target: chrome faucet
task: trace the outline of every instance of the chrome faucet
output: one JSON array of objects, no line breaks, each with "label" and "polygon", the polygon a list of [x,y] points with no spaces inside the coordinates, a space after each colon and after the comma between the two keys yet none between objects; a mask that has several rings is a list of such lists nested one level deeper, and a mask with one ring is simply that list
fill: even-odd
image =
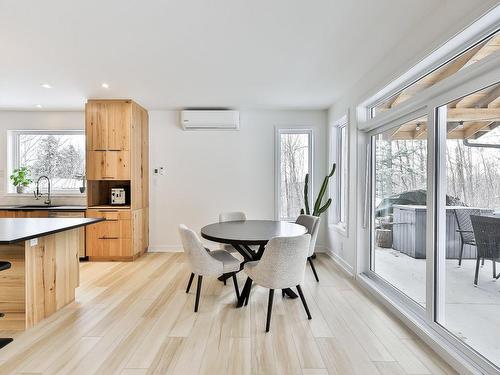
[{"label": "chrome faucet", "polygon": [[36,184],[37,185],[36,190],[34,193],[35,199],[38,200],[42,195],[39,188],[40,182],[40,180],[44,178],[47,180],[48,186],[47,194],[47,198],[44,202],[44,204],[49,205],[51,204],[51,198],[50,200],[51,191],[51,187],[50,178],[44,175],[43,175],[39,177]]}]

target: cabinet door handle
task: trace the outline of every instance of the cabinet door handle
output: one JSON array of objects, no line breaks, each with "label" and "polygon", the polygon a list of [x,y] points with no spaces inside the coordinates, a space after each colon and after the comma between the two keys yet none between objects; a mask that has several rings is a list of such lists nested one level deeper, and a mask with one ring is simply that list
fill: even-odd
[{"label": "cabinet door handle", "polygon": [[117,219],[106,219],[106,221],[112,222],[116,222],[119,220]]},{"label": "cabinet door handle", "polygon": [[117,237],[100,237],[98,239],[107,240],[116,239],[120,239]]},{"label": "cabinet door handle", "polygon": [[102,179],[114,179],[114,177],[112,176],[102,176]]},{"label": "cabinet door handle", "polygon": [[107,210],[98,210],[98,212],[102,212],[104,213],[109,212],[107,213],[112,212],[118,212],[118,210],[109,209]]}]

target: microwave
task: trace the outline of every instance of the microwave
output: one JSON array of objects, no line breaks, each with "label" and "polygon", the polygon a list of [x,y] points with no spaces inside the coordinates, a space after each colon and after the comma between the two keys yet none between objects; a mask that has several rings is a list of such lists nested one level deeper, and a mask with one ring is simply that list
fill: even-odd
[{"label": "microwave", "polygon": [[126,203],[126,195],[125,188],[111,188],[111,205],[125,205]]}]

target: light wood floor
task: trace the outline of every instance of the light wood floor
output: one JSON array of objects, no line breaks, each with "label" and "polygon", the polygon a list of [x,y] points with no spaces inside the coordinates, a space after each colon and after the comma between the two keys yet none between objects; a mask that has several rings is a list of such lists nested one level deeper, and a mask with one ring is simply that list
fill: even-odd
[{"label": "light wood floor", "polygon": [[[204,281],[200,311],[193,313],[195,287],[189,295],[184,292],[189,272],[182,253],[147,254],[133,263],[86,263],[81,265],[81,286],[78,290],[77,300],[35,328],[17,335],[14,342],[0,351],[0,374],[116,374],[129,375],[158,374],[361,374],[446,374],[455,372],[431,351],[427,346],[386,311],[355,287],[326,255],[319,256],[316,262],[321,282],[313,281],[311,270],[307,268],[304,292],[314,319],[308,322],[300,300],[284,300],[276,293],[270,334],[264,333],[267,296],[267,291],[259,287],[253,287],[249,305],[241,309],[234,309],[235,296],[231,282],[226,286],[214,279]],[[238,278],[242,287],[245,276],[240,274]]]}]

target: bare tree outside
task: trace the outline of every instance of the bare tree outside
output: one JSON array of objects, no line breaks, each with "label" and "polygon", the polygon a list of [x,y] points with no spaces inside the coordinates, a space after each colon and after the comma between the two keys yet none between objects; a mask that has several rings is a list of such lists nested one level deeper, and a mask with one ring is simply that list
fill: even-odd
[{"label": "bare tree outside", "polygon": [[34,183],[38,177],[45,175],[51,178],[53,190],[59,190],[66,191],[78,189],[81,184],[81,178],[84,174],[85,166],[85,136],[82,134],[38,134],[22,133],[18,135],[19,139],[19,145],[18,166],[27,166],[31,172],[31,176],[34,181],[31,187],[34,188]]},{"label": "bare tree outside", "polygon": [[[448,139],[446,143],[447,181],[447,194],[468,206],[475,207],[500,209],[500,148],[472,147],[465,145],[463,139]],[[383,199],[396,194],[426,188],[427,141],[423,140],[389,140],[377,141],[376,154],[377,165],[376,182],[376,205]],[[481,143],[500,144],[500,128],[497,128],[481,138]]]},{"label": "bare tree outside", "polygon": [[309,139],[310,135],[307,133],[300,134],[294,133],[282,133],[280,136],[280,158],[281,162],[280,169],[281,188],[280,195],[280,219],[294,219],[300,214],[300,210],[304,207],[303,197],[303,193],[305,181],[305,176],[309,171]]}]

